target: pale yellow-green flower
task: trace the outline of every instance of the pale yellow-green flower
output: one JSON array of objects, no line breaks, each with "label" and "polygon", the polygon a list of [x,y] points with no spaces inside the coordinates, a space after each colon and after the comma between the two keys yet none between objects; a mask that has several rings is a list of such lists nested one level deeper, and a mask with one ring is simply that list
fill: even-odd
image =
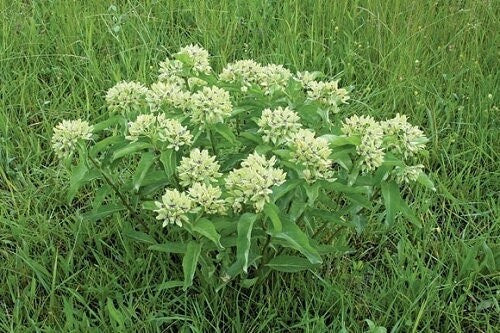
[{"label": "pale yellow-green flower", "polygon": [[157,123],[156,116],[149,114],[142,114],[137,116],[136,120],[128,123],[128,134],[125,138],[133,142],[137,141],[141,137],[146,137],[153,138],[157,131]]},{"label": "pale yellow-green flower", "polygon": [[220,214],[222,215],[226,213],[227,209],[225,205],[225,201],[221,198],[222,192],[220,187],[204,183],[194,183],[188,191],[189,195],[195,204],[200,208],[207,214]]},{"label": "pale yellow-green flower", "polygon": [[315,133],[308,129],[300,129],[293,137],[289,144],[291,151],[291,160],[304,168],[303,173],[304,179],[309,182],[313,182],[319,179],[333,180],[332,160],[329,158],[332,152],[326,139],[319,137],[320,138],[315,137]]},{"label": "pale yellow-green flower", "polygon": [[399,184],[408,183],[416,182],[420,175],[423,171],[424,166],[420,164],[418,165],[401,167],[397,166],[393,171],[396,177],[396,180]]},{"label": "pale yellow-green flower", "polygon": [[116,85],[109,89],[106,95],[106,100],[109,110],[113,112],[117,112],[126,113],[130,112],[141,111],[147,107],[146,99],[149,91],[145,86],[140,83],[132,81],[130,82],[123,81],[116,84]]},{"label": "pale yellow-green flower", "polygon": [[184,109],[188,106],[191,96],[190,92],[186,90],[181,86],[174,82],[157,82],[151,85],[150,90],[147,97],[148,102],[152,111],[157,111],[165,107],[172,107],[180,109]]},{"label": "pale yellow-green flower", "polygon": [[276,145],[280,145],[288,142],[301,127],[300,118],[297,114],[288,107],[278,107],[274,110],[268,109],[264,109],[258,123],[259,128],[258,132],[262,133],[262,137],[265,142],[271,142]]},{"label": "pale yellow-green flower", "polygon": [[398,113],[394,118],[381,122],[381,126],[384,132],[384,134],[393,137],[390,141],[389,148],[390,150],[401,154],[406,158],[411,157],[426,148],[425,145],[428,140],[422,131],[417,127],[412,125],[407,121],[407,117]]},{"label": "pale yellow-green flower", "polygon": [[181,227],[184,222],[189,222],[187,214],[191,212],[193,208],[193,201],[186,193],[180,192],[176,189],[171,190],[167,189],[164,195],[162,196],[161,201],[156,201],[155,204],[157,208],[155,211],[157,214],[156,220],[162,220],[163,222],[162,226],[164,227],[170,224],[176,224]]},{"label": "pale yellow-green flower", "polygon": [[262,71],[262,66],[258,63],[253,60],[240,60],[233,63],[228,64],[222,71],[219,75],[220,80],[227,82],[236,83],[241,84],[241,89],[243,92],[247,91],[250,86],[257,83],[259,73]]},{"label": "pale yellow-green flower", "polygon": [[261,67],[260,71],[257,72],[257,76],[256,80],[263,90],[266,95],[270,94],[276,90],[284,90],[286,87],[290,78],[292,78],[292,73],[287,69],[281,65],[273,64],[269,64]]},{"label": "pale yellow-green flower", "polygon": [[190,102],[191,116],[193,123],[204,126],[208,124],[212,124],[224,122],[224,119],[230,116],[233,108],[231,102],[229,93],[224,89],[213,86],[214,87],[204,87],[199,91],[193,94]]},{"label": "pale yellow-green flower", "polygon": [[286,178],[286,173],[281,169],[274,167],[276,159],[273,155],[269,160],[255,152],[247,157],[242,163],[240,168],[231,171],[225,179],[226,188],[228,191],[229,196],[227,200],[232,206],[234,211],[238,212],[242,210],[244,205],[250,204],[258,212],[262,211],[265,204],[270,201],[270,196],[272,193],[272,187],[280,185],[284,183]]},{"label": "pale yellow-green flower", "polygon": [[350,98],[346,89],[338,87],[338,81],[309,81],[307,94],[309,99],[317,101],[322,104],[328,107],[332,112],[337,113],[339,110],[338,106],[341,104],[347,104],[347,102]]},{"label": "pale yellow-green flower", "polygon": [[175,55],[179,56],[180,60],[183,61],[182,58],[185,57],[188,61],[187,65],[191,66],[195,73],[200,73],[209,74],[212,70],[209,61],[209,54],[207,50],[203,48],[198,45],[191,44],[184,47],[180,49],[180,51]]},{"label": "pale yellow-green flower", "polygon": [[93,127],[86,121],[82,121],[80,118],[76,120],[64,120],[57,125],[53,130],[52,143],[52,147],[59,158],[65,158],[70,156],[77,148],[78,141],[85,140],[91,140]]},{"label": "pale yellow-green flower", "polygon": [[177,170],[181,186],[189,186],[195,183],[214,183],[222,175],[219,171],[220,165],[215,159],[215,156],[210,156],[207,150],[200,150],[197,148],[191,150],[189,157],[183,157]]},{"label": "pale yellow-green flower", "polygon": [[158,80],[164,82],[172,84],[181,85],[181,87],[184,83],[184,80],[182,79],[183,69],[183,63],[178,60],[172,60],[167,58],[166,60],[160,63],[160,66]]},{"label": "pale yellow-green flower", "polygon": [[172,149],[178,151],[180,147],[185,146],[191,145],[193,137],[189,130],[181,124],[178,120],[174,119],[169,119],[163,114],[157,115],[158,130],[158,134],[159,140],[164,142],[168,142],[167,148]]}]

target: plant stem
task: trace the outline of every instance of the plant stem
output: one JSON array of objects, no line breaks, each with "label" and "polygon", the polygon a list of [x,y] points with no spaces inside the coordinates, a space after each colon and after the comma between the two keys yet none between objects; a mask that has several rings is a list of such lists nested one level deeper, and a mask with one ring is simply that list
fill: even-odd
[{"label": "plant stem", "polygon": [[211,129],[207,129],[209,140],[211,144],[213,155],[216,156],[217,154],[217,152],[215,144],[213,138],[213,133]]},{"label": "plant stem", "polygon": [[92,163],[94,165],[104,178],[105,180],[111,187],[115,193],[120,199],[124,205],[130,213],[133,218],[139,221],[146,231],[147,230],[148,230],[147,226],[143,220],[138,216],[136,212],[120,191],[118,187],[114,183],[109,175],[103,170],[101,168],[98,162],[93,158],[89,155],[88,156],[88,157]]}]

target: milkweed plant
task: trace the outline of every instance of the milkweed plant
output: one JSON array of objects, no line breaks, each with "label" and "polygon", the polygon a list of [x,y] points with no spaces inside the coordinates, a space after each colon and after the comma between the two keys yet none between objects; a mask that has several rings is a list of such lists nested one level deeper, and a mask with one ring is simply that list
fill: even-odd
[{"label": "milkweed plant", "polygon": [[393,118],[379,121],[370,116],[356,115],[341,118],[341,108],[349,102],[349,89],[340,87],[337,80],[323,80],[320,72],[292,72],[281,65],[263,65],[251,60],[240,60],[229,64],[218,74],[211,68],[208,51],[197,45],[189,45],[159,64],[158,80],[149,86],[138,82],[119,82],[107,91],[105,98],[108,110],[103,121],[92,124],[83,120],[64,120],[53,129],[52,148],[68,172],[69,184],[67,199],[70,204],[82,187],[93,196],[83,217],[90,222],[118,214],[124,215],[130,223],[128,234],[134,239],[149,243],[149,250],[169,253],[173,264],[182,262],[184,288],[191,287],[195,274],[200,283],[211,283],[221,287],[236,279],[248,287],[265,279],[270,271],[291,272],[313,269],[321,265],[325,256],[336,251],[335,236],[341,228],[361,229],[363,216],[371,214],[390,227],[397,217],[420,226],[419,220],[401,194],[412,182],[434,188],[421,163],[427,140],[421,129],[410,124],[406,116],[398,114]]}]

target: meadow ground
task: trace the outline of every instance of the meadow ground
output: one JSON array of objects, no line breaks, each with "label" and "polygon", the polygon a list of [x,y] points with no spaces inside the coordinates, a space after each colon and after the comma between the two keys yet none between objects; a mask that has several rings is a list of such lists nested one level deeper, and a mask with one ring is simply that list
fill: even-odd
[{"label": "meadow ground", "polygon": [[[261,331],[360,332],[369,330],[368,319],[392,332],[494,332],[500,323],[499,166],[499,2],[485,0],[443,1],[218,0],[117,1],[114,6],[108,1],[42,1],[0,0],[0,331],[92,331],[152,331],[171,330],[257,332]],[[430,138],[427,166],[438,191],[413,189],[413,207],[425,224],[418,230],[401,218],[391,230],[372,220],[360,236],[351,230],[340,236],[357,251],[330,259],[320,271],[293,274],[275,274],[259,288],[245,289],[234,285],[216,293],[208,288],[194,288],[185,292],[167,282],[181,278],[183,269],[121,235],[119,218],[93,224],[81,222],[78,211],[85,208],[85,196],[81,197],[79,207],[65,205],[63,195],[68,183],[56,166],[49,142],[53,125],[66,118],[96,119],[106,112],[103,93],[119,79],[152,82],[159,62],[182,45],[197,42],[213,53],[213,64],[217,69],[233,59],[252,58],[262,62],[282,63],[292,70],[320,70],[340,78],[343,85],[354,85],[351,104],[343,108],[342,116],[357,113],[382,118],[400,112],[408,115],[411,122],[420,125]]]}]

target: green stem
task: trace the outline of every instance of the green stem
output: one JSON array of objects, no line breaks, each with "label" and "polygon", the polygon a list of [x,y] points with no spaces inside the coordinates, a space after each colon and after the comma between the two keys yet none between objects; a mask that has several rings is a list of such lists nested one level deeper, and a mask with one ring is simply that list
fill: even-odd
[{"label": "green stem", "polygon": [[119,198],[130,213],[133,218],[139,221],[146,231],[147,230],[148,230],[147,226],[143,220],[138,216],[136,212],[120,191],[118,187],[114,183],[109,175],[103,170],[101,168],[99,164],[94,158],[89,155],[88,156],[88,157],[92,163],[101,174],[105,180],[107,184],[111,186],[111,187],[115,193]]},{"label": "green stem", "polygon": [[211,144],[212,150],[214,156],[217,156],[217,152],[215,144],[213,138],[213,133],[211,129],[207,129],[209,140]]}]

